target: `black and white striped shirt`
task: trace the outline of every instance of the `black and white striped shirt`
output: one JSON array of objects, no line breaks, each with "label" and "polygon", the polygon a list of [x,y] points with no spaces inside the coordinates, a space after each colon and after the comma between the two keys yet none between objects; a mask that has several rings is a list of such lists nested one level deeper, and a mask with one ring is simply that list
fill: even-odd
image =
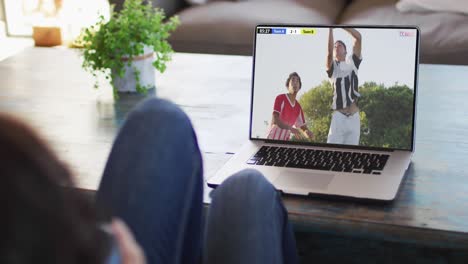
[{"label": "black and white striped shirt", "polygon": [[354,53],[353,55],[348,57],[346,61],[339,62],[335,60],[333,60],[331,67],[327,72],[329,78],[334,90],[333,100],[332,107],[333,110],[342,109],[347,107],[351,105],[360,95],[358,91],[358,71],[362,58],[358,58]]}]

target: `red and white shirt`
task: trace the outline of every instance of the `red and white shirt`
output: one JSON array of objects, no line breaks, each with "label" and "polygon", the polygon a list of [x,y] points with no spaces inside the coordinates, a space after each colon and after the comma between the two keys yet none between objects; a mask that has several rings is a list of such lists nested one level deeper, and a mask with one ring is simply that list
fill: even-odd
[{"label": "red and white shirt", "polygon": [[[287,94],[281,94],[276,97],[273,112],[278,112],[280,120],[284,123],[290,126],[294,126],[297,128],[299,128],[305,124],[305,120],[302,108],[297,100],[293,104]],[[276,125],[272,125],[267,135],[267,139],[282,140],[290,140],[291,134],[290,130],[281,128]]]}]

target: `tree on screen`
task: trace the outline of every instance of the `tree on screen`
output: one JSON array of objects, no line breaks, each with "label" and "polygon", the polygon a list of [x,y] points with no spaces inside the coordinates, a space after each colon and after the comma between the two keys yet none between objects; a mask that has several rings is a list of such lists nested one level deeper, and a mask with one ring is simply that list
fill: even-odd
[{"label": "tree on screen", "polygon": [[333,93],[332,87],[329,81],[323,81],[320,85],[310,90],[304,94],[302,96],[299,100],[300,105],[301,105],[304,112],[305,118],[309,128],[314,134],[314,142],[326,142],[327,140],[328,131],[331,120],[331,108]]},{"label": "tree on screen", "polygon": [[[412,116],[413,100],[413,90],[406,86],[396,84],[390,87],[386,87],[382,84],[378,84],[374,82],[367,82],[358,88],[362,96],[359,100],[361,127],[360,145],[380,147],[405,148],[409,148],[411,143]],[[315,137],[314,142],[326,143],[331,119],[332,112],[331,108],[333,92],[330,82],[326,80],[319,85],[305,93],[299,100],[304,112],[307,123]]]},{"label": "tree on screen", "polygon": [[368,120],[368,134],[361,133],[361,137],[360,144],[366,145],[399,148],[409,148],[411,143],[412,118],[413,104],[413,91],[405,85],[395,85],[387,88],[382,85],[368,85],[364,84],[360,92],[363,98],[359,101],[359,105],[362,111],[365,112]]}]

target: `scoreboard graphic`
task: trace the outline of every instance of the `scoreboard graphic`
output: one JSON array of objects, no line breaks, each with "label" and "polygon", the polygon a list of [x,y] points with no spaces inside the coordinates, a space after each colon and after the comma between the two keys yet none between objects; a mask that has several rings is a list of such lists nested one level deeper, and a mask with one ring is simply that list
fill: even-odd
[{"label": "scoreboard graphic", "polygon": [[260,34],[274,34],[295,35],[312,35],[316,34],[316,29],[314,28],[296,28],[290,27],[286,28],[276,27],[262,27],[257,29],[257,33]]}]

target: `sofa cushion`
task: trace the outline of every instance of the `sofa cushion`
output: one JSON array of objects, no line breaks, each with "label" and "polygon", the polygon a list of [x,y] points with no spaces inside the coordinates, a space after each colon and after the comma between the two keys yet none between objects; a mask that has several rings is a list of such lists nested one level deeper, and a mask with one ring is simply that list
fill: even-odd
[{"label": "sofa cushion", "polygon": [[354,0],[348,7],[342,15],[339,22],[343,24],[368,25],[415,25],[419,27],[421,31],[421,39],[420,62],[425,63],[450,64],[468,64],[468,16],[460,14],[439,12],[413,13],[415,12],[401,12],[396,9],[396,0]]},{"label": "sofa cushion", "polygon": [[344,7],[346,0],[317,1],[311,0],[291,0],[257,1],[241,1],[235,2],[217,1],[202,5],[189,7],[178,14],[181,21],[179,28],[172,34],[170,41],[176,51],[234,54],[252,54],[254,26],[258,24],[267,23],[326,24],[333,23]]},{"label": "sofa cushion", "polygon": [[421,12],[434,11],[451,12],[468,14],[468,6],[465,0],[446,0],[442,1],[438,0],[399,0],[396,6],[398,10],[403,12],[412,11]]},{"label": "sofa cushion", "polygon": [[[187,3],[193,5],[200,5],[205,4],[209,2],[218,1],[222,1],[220,0],[186,0]],[[232,1],[234,0],[230,0]]]}]

